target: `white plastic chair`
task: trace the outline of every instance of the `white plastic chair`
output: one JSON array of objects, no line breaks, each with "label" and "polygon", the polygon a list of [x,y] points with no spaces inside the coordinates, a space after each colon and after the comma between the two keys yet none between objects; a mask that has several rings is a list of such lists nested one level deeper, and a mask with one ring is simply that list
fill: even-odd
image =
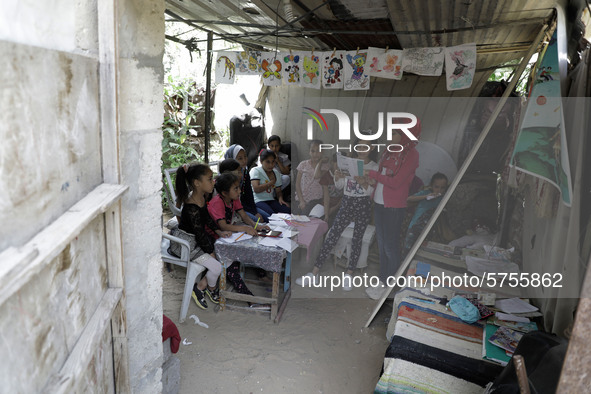
[{"label": "white plastic chair", "polygon": [[[189,261],[190,251],[189,243],[187,241],[163,232],[161,246],[161,253],[163,262],[177,265],[188,268],[187,269],[185,284],[182,300],[180,315],[180,322],[183,323],[186,317],[194,285],[198,277],[206,268],[194,261]],[[171,241],[178,242],[181,246],[181,257],[179,258],[167,252]]]},{"label": "white plastic chair", "polygon": [[176,173],[178,167],[176,168],[170,168],[164,170],[165,182],[164,188],[168,203],[169,208],[174,215],[180,217],[181,215],[181,209],[176,207],[176,200],[177,200],[174,186],[172,181],[171,174]]}]

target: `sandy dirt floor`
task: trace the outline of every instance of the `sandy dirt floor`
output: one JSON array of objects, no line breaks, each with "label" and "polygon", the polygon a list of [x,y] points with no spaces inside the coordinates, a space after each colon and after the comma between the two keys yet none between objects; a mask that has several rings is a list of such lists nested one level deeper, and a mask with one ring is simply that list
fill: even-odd
[{"label": "sandy dirt floor", "polygon": [[[164,312],[177,326],[183,339],[190,341],[191,345],[181,345],[177,356],[181,361],[181,393],[369,393],[373,391],[381,370],[384,354],[388,344],[385,338],[386,326],[391,313],[391,302],[386,302],[368,329],[363,327],[377,303],[365,296],[364,289],[354,288],[350,293],[339,289],[304,289],[293,283],[293,293],[279,324],[274,324],[266,314],[235,310],[216,311],[210,301],[208,310],[199,309],[191,300],[187,320],[179,325],[179,314],[185,275],[184,268],[175,267],[172,273],[163,268],[163,298]],[[293,267],[293,280],[311,269],[312,263],[305,261],[305,253],[296,249]],[[326,263],[321,273],[327,275],[341,275],[344,269]],[[207,324],[209,328],[198,326],[189,316],[194,315]],[[267,287],[252,289],[258,296],[270,291],[271,284]],[[374,275],[378,264],[371,263],[365,271]]]}]

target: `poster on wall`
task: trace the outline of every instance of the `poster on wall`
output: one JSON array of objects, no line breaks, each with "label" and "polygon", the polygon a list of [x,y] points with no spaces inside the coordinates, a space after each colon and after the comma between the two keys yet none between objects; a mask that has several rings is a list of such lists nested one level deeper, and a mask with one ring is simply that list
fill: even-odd
[{"label": "poster on wall", "polygon": [[280,59],[280,54],[277,52],[263,52],[261,55],[261,68],[262,74],[263,84],[267,86],[278,86],[282,85],[282,63]]},{"label": "poster on wall", "polygon": [[300,86],[305,87],[311,88],[320,89],[321,85],[320,76],[320,59],[319,55],[312,52],[301,52],[302,60],[302,71],[300,77]]},{"label": "poster on wall", "polygon": [[445,50],[445,62],[446,74],[447,90],[451,91],[469,88],[471,85],[473,80],[476,67],[476,44],[474,43],[451,47],[447,47]]},{"label": "poster on wall", "polygon": [[222,51],[223,52],[218,52],[218,56],[215,65],[215,84],[233,84],[235,79],[236,67],[236,52]]},{"label": "poster on wall", "polygon": [[344,90],[368,90],[370,86],[369,68],[367,64],[367,51],[363,52],[355,51],[349,51],[345,53],[346,62],[344,68],[345,71]]},{"label": "poster on wall", "polygon": [[445,48],[441,47],[431,47],[429,48],[412,48],[403,50],[403,71],[425,76],[440,76],[442,73],[444,61],[444,52]]},{"label": "poster on wall", "polygon": [[333,51],[331,52],[326,52],[322,54],[322,86],[326,89],[342,89],[344,86],[344,75],[343,70],[345,59],[345,51]]},{"label": "poster on wall", "polygon": [[300,81],[302,58],[301,54],[298,52],[291,52],[287,53],[281,53],[280,59],[282,63],[283,84],[290,86],[300,86]]},{"label": "poster on wall", "polygon": [[369,75],[382,78],[400,80],[403,74],[402,70],[403,50],[389,50],[381,48],[369,47],[368,49]]},{"label": "poster on wall", "polygon": [[561,194],[563,203],[567,206],[571,206],[572,186],[562,104],[558,62],[559,62],[556,36],[556,32],[542,55],[535,73],[535,77],[522,124],[511,159],[510,165],[528,174],[545,180],[558,188]]}]

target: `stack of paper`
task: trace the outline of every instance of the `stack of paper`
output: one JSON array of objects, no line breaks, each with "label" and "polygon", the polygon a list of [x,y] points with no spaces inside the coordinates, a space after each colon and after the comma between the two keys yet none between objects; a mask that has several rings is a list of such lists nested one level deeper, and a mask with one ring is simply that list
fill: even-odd
[{"label": "stack of paper", "polygon": [[291,218],[293,221],[302,222],[310,222],[310,220],[307,216],[303,215],[293,215],[292,213]]},{"label": "stack of paper", "polygon": [[222,241],[228,243],[241,242],[241,241],[250,239],[252,236],[247,234],[243,232],[234,232],[230,237],[224,238],[223,237],[219,238]]},{"label": "stack of paper", "polygon": [[511,313],[509,314],[518,313],[525,313],[534,312],[538,310],[538,308],[518,298],[511,298],[509,299],[497,300],[494,307],[506,313]]}]

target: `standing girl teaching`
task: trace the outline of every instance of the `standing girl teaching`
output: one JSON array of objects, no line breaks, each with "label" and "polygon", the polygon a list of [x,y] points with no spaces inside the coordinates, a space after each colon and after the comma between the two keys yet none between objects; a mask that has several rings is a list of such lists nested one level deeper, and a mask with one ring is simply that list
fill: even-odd
[{"label": "standing girl teaching", "polygon": [[374,205],[374,216],[379,252],[379,259],[380,263],[379,274],[380,283],[375,287],[367,287],[366,292],[371,299],[379,299],[384,291],[389,277],[394,276],[398,269],[400,264],[401,251],[400,244],[401,229],[406,210],[409,188],[419,164],[419,152],[415,149],[421,130],[420,121],[417,120],[417,124],[408,130],[417,138],[417,141],[410,139],[406,134],[399,130],[393,133],[391,144],[398,144],[402,147],[401,151],[395,152],[385,151],[380,160],[378,170],[368,170],[367,174],[375,186],[373,197]]}]

